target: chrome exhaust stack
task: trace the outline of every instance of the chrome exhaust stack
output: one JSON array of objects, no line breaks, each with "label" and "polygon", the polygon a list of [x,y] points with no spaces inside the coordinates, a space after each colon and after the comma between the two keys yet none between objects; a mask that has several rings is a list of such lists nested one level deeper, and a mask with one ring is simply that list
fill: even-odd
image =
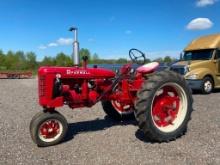
[{"label": "chrome exhaust stack", "polygon": [[74,32],[74,36],[73,47],[73,54],[72,52],[73,62],[74,66],[79,66],[80,62],[79,52],[79,48],[78,35],[78,29],[75,27],[71,27],[69,30],[69,31]]}]

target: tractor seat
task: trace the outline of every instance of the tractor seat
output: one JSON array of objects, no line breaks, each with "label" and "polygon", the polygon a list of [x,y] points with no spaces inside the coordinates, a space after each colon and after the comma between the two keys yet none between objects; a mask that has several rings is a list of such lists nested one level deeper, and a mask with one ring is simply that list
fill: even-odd
[{"label": "tractor seat", "polygon": [[136,69],[137,72],[145,74],[150,73],[151,73],[157,69],[159,65],[159,63],[157,62],[150,62],[152,63],[145,64],[141,66]]}]

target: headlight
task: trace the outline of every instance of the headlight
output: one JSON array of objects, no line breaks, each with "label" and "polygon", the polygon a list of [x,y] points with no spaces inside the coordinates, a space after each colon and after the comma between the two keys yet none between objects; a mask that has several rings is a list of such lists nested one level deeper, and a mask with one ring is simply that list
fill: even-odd
[{"label": "headlight", "polygon": [[189,68],[190,67],[186,66],[184,68],[184,74],[188,73],[189,72]]},{"label": "headlight", "polygon": [[189,75],[185,78],[190,79],[197,79],[198,77],[198,75],[196,74],[193,74]]}]

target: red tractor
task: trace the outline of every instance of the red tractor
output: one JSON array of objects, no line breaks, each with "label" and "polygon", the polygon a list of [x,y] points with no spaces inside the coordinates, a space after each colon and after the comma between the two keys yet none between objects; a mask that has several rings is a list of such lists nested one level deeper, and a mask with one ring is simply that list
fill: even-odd
[{"label": "red tractor", "polygon": [[[143,132],[147,138],[153,141],[166,142],[174,140],[184,134],[187,128],[187,125],[191,115],[192,109],[192,96],[185,80],[181,75],[171,71],[165,71],[157,72],[158,63],[154,62],[149,64],[144,64],[145,60],[145,54],[136,49],[132,49],[128,52],[132,62],[122,66],[118,74],[113,71],[95,66],[92,68],[87,68],[87,63],[88,57],[82,57],[82,65],[80,68],[79,48],[79,44],[77,40],[77,28],[70,28],[75,34],[75,38],[73,51],[74,67],[39,67],[38,74],[39,104],[43,107],[43,111],[36,114],[32,119],[30,125],[30,133],[33,140],[38,146],[49,146],[54,145],[60,142],[64,139],[68,129],[68,124],[64,116],[54,109],[68,104],[70,108],[91,107],[100,101],[106,114],[110,117],[117,120],[124,120],[135,117],[138,123],[139,127]],[[132,68],[132,63],[143,64],[135,70]]]}]

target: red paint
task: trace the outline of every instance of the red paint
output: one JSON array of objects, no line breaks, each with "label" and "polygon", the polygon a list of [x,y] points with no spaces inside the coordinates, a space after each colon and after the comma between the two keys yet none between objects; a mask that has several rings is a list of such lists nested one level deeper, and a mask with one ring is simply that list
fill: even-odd
[{"label": "red paint", "polygon": [[64,104],[63,100],[63,96],[59,97],[57,97],[49,102],[47,106],[47,108],[59,107],[63,106],[63,102]]},{"label": "red paint", "polygon": [[89,94],[89,101],[90,99],[92,103],[96,103],[96,101],[99,96],[99,94],[95,91],[90,91]]},{"label": "red paint", "polygon": [[38,75],[57,74],[57,73],[61,74],[62,78],[79,78],[90,79],[107,78],[111,78],[115,77],[115,73],[113,71],[101,68],[87,68],[79,67],[75,66],[77,67],[40,67],[38,71]]},{"label": "red paint", "polygon": [[[164,88],[163,86],[163,92],[161,95],[157,96],[155,96],[154,101],[152,105],[152,111],[154,122],[160,127],[165,127],[171,124],[176,118],[178,113],[180,102],[179,96],[174,88],[169,86],[165,86]],[[168,92],[170,92],[174,93],[174,96],[170,96]]]},{"label": "red paint", "polygon": [[[39,102],[41,106],[52,109],[58,107],[60,107],[66,104],[71,108],[90,107],[94,105],[97,101],[102,100],[114,100],[120,103],[122,106],[127,105],[134,108],[134,102],[136,98],[136,93],[140,88],[144,80],[143,75],[140,73],[136,72],[132,79],[130,71],[131,69],[131,63],[127,64],[122,67],[120,72],[123,76],[122,80],[118,82],[117,87],[118,91],[112,91],[114,86],[112,86],[115,76],[116,76],[114,72],[110,70],[101,68],[88,68],[85,62],[82,67],[40,67],[38,71],[39,85]],[[61,85],[59,89],[60,96],[54,97],[54,87],[58,77],[60,79]],[[122,107],[122,111],[124,110]]]},{"label": "red paint", "polygon": [[40,130],[40,135],[41,135],[46,139],[54,138],[55,136],[59,134],[60,128],[59,123],[57,121],[53,120],[50,120],[45,122],[41,125]]}]

